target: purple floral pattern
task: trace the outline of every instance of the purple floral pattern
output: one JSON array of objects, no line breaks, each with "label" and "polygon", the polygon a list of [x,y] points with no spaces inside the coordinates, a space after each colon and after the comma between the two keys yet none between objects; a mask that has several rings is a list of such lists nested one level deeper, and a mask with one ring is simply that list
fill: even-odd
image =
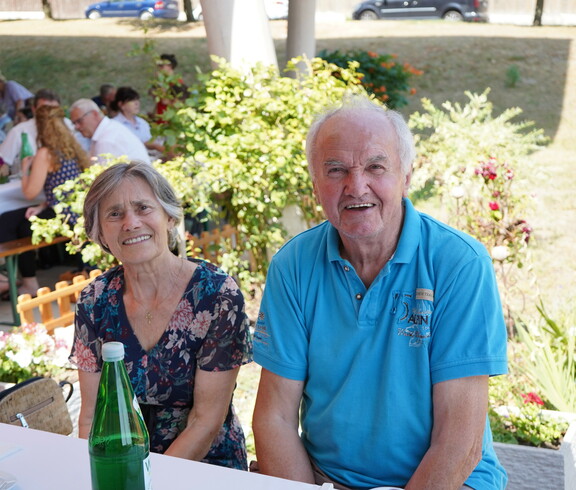
[{"label": "purple floral pattern", "polygon": [[[222,371],[232,369],[251,361],[252,347],[248,321],[244,311],[244,300],[234,280],[212,264],[194,259],[197,267],[164,333],[156,345],[147,352],[142,348],[129,323],[123,302],[124,272],[123,266],[116,267],[99,276],[83,291],[77,308],[75,324],[75,338],[70,359],[81,370],[98,373],[102,367],[101,346],[103,342],[119,341],[125,344],[125,362],[136,396],[145,413],[152,410],[151,450],[162,454],[184,428],[193,402],[194,379],[196,368],[208,371]],[[244,435],[231,403],[226,419],[204,462],[240,469],[247,469]]]}]

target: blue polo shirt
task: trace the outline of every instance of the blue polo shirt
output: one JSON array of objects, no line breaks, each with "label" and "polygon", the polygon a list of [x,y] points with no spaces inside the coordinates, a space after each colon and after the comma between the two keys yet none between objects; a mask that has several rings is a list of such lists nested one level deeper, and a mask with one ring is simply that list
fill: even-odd
[{"label": "blue polo shirt", "polygon": [[[405,217],[401,236],[395,253],[367,290],[349,262],[339,255],[339,234],[328,221],[302,233],[288,242],[274,257],[270,266],[254,339],[254,359],[265,368],[282,377],[305,382],[301,411],[302,440],[311,458],[329,477],[350,487],[405,486],[429,447],[433,422],[432,387],[437,382],[469,376],[507,373],[506,331],[491,259],[479,242],[415,210],[409,200],[404,199]],[[507,476],[494,454],[490,429],[487,421],[483,444],[483,459],[465,483],[475,489],[499,489],[505,486]]]}]

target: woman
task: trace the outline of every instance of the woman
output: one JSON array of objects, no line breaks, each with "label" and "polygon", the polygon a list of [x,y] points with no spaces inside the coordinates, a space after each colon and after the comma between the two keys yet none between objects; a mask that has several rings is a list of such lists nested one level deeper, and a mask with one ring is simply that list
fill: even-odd
[{"label": "woman", "polygon": [[124,125],[134,133],[145,145],[148,150],[154,150],[161,153],[164,149],[162,145],[155,139],[152,139],[150,124],[145,120],[137,115],[140,113],[140,97],[137,91],[129,87],[118,87],[115,98],[111,105],[112,110],[116,111],[117,114],[114,119]]},{"label": "woman", "polygon": [[[43,191],[47,200],[41,205],[18,209],[2,214],[0,222],[0,242],[8,241],[32,235],[29,219],[33,215],[46,220],[55,217],[53,206],[59,202],[54,193],[54,189],[69,180],[78,177],[82,171],[90,165],[89,157],[80,146],[64,122],[64,112],[60,107],[50,106],[40,106],[36,112],[35,117],[38,134],[37,141],[39,149],[34,157],[27,157],[21,162],[22,191],[26,199],[32,200]],[[22,279],[19,294],[27,293],[35,296],[39,287],[36,275],[36,263],[34,251],[19,255],[19,268]],[[69,219],[73,224],[78,217],[69,211]],[[9,287],[4,281],[0,286],[0,291],[6,291]]]},{"label": "woman", "polygon": [[97,277],[83,292],[77,307],[75,339],[70,360],[78,366],[82,402],[79,420],[79,436],[87,437],[92,423],[102,362],[101,342],[119,341],[125,344],[127,369],[150,434],[152,451],[161,453],[246,470],[246,456],[243,432],[232,406],[232,397],[239,368],[251,360],[251,342],[243,298],[233,279],[211,264],[200,260],[185,260],[171,253],[176,241],[176,228],[184,214],[171,186],[151,165],[133,162],[109,167],[95,181],[87,194],[84,206],[85,227],[88,235],[106,251],[114,255],[122,264]]}]

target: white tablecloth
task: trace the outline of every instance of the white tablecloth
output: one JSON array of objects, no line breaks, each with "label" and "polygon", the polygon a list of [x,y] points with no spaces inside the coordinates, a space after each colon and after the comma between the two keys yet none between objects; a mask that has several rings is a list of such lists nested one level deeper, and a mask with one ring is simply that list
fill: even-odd
[{"label": "white tablecloth", "polygon": [[0,184],[0,215],[8,211],[38,204],[45,200],[44,194],[42,193],[34,199],[30,201],[25,198],[22,192],[20,179],[13,176],[8,183]]},{"label": "white tablecloth", "polygon": [[[17,484],[14,490],[87,490],[91,489],[88,447],[86,440],[3,424],[0,424],[0,472],[7,472],[16,477]],[[328,484],[322,487],[186,460],[152,453],[151,462],[152,490],[177,490],[181,489],[200,490],[310,490],[328,488]]]}]

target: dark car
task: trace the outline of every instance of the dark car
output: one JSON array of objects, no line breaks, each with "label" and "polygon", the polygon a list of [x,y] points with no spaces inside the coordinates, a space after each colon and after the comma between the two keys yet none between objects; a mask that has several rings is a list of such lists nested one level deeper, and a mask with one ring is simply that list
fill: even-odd
[{"label": "dark car", "polygon": [[488,20],[488,0],[367,0],[357,5],[353,12],[353,19],[360,20],[395,19],[427,19],[438,18],[455,21],[469,21],[484,22]]},{"label": "dark car", "polygon": [[93,20],[103,17],[137,17],[143,20],[154,18],[160,18],[177,19],[179,15],[178,0],[140,0],[136,1],[122,0],[109,0],[92,4],[87,7],[85,11],[86,17]]}]

